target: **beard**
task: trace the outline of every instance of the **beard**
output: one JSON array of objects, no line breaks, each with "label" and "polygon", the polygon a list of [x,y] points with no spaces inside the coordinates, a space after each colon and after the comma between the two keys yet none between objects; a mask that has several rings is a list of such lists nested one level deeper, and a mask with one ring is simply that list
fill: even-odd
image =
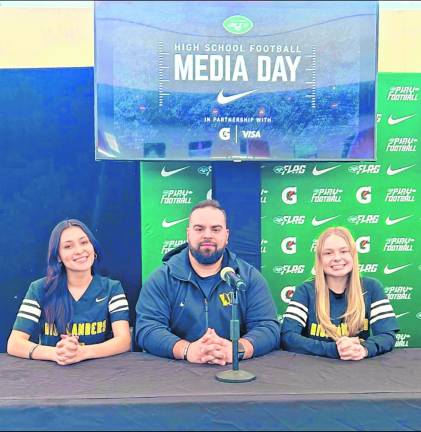
[{"label": "beard", "polygon": [[194,258],[201,264],[208,265],[216,263],[222,256],[226,248],[224,247],[220,249],[214,248],[208,248],[207,247],[205,251],[201,251],[200,245],[196,248],[189,244],[189,250]]}]

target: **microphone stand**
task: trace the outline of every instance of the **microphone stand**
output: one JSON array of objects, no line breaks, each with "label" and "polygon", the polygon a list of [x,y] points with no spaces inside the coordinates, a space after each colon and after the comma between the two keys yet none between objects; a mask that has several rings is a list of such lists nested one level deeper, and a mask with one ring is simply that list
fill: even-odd
[{"label": "microphone stand", "polygon": [[232,343],[232,370],[228,370],[217,374],[215,378],[219,381],[232,383],[247,382],[254,380],[256,376],[249,372],[239,369],[238,349],[238,345],[240,329],[238,317],[238,286],[234,283],[229,283],[233,289],[232,308],[232,318],[230,322],[230,336]]}]

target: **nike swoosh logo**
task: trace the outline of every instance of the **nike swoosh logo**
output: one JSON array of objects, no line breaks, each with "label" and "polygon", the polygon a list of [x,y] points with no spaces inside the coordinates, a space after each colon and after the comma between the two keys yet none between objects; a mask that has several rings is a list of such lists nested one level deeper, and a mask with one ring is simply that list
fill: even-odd
[{"label": "nike swoosh logo", "polygon": [[339,167],[341,165],[337,165],[335,166],[323,169],[317,169],[316,165],[315,167],[314,167],[312,172],[314,176],[318,176],[326,173],[335,169]]},{"label": "nike swoosh logo", "polygon": [[168,177],[173,175],[186,169],[190,167],[191,166],[186,166],[179,169],[172,170],[168,171],[166,170],[165,166],[164,166],[161,171],[161,176],[164,177]]},{"label": "nike swoosh logo", "polygon": [[392,219],[388,216],[386,219],[386,225],[393,225],[398,223],[411,217],[412,217],[412,215],[408,215],[410,216],[407,216],[395,219]]},{"label": "nike swoosh logo", "polygon": [[217,101],[220,105],[224,105],[230,103],[250,94],[258,90],[256,89],[254,90],[248,91],[241,93],[229,96],[225,96],[224,97],[223,90],[220,91],[217,96]]},{"label": "nike swoosh logo", "polygon": [[392,176],[409,169],[415,166],[415,164],[413,164],[413,165],[405,167],[398,169],[392,169],[390,165],[387,170],[387,175]]},{"label": "nike swoosh logo", "polygon": [[403,313],[396,315],[396,318],[399,318],[406,315],[410,313],[411,312],[407,312]]},{"label": "nike swoosh logo", "polygon": [[169,228],[180,223],[189,219],[188,217],[181,219],[170,222],[167,222],[166,217],[162,222],[162,227],[165,228]]},{"label": "nike swoosh logo", "polygon": [[328,218],[319,220],[317,220],[314,216],[312,220],[312,225],[314,226],[318,226],[326,223],[337,218],[338,216]]},{"label": "nike swoosh logo", "polygon": [[393,268],[389,268],[387,264],[385,268],[384,269],[384,274],[392,274],[411,265],[412,264],[407,264],[409,265],[405,265]]},{"label": "nike swoosh logo", "polygon": [[104,300],[108,297],[106,296],[102,298],[97,298],[95,299],[97,303],[104,301]]},{"label": "nike swoosh logo", "polygon": [[410,115],[394,119],[391,114],[388,118],[388,124],[391,125],[395,125],[400,123],[415,116],[417,114],[412,114],[414,115]]}]

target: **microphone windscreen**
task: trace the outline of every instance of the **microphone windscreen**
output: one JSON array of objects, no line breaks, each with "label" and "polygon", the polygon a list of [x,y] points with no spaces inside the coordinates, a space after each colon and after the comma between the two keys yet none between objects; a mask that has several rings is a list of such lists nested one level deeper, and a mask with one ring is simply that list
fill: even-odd
[{"label": "microphone windscreen", "polygon": [[229,267],[225,267],[221,270],[220,275],[222,280],[227,281],[226,277],[228,273],[232,272],[233,273],[235,274],[235,272],[233,268]]}]

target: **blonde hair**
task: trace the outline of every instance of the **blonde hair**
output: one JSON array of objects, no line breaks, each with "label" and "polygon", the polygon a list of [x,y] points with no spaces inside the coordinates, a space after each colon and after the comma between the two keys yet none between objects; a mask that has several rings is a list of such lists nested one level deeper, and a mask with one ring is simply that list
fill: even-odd
[{"label": "blonde hair", "polygon": [[365,316],[365,307],[359,270],[358,256],[355,243],[351,234],[347,228],[340,227],[331,227],[327,229],[320,235],[316,245],[315,270],[316,314],[319,323],[327,335],[336,341],[340,336],[337,328],[331,321],[330,312],[329,289],[327,285],[322,263],[322,249],[327,238],[332,235],[336,235],[344,239],[349,247],[353,262],[353,267],[351,272],[348,277],[348,286],[346,291],[347,305],[347,309],[342,317],[348,329],[349,336],[355,336],[363,329]]}]

